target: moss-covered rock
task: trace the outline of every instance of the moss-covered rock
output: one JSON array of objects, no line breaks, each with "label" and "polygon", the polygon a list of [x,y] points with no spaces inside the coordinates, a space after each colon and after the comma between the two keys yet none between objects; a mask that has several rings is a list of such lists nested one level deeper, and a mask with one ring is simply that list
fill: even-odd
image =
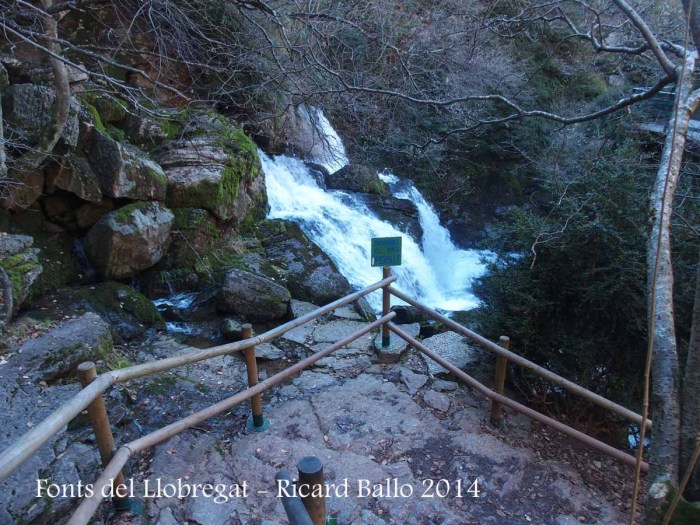
[{"label": "moss-covered rock", "polygon": [[30,295],[30,289],[43,270],[38,257],[39,249],[32,247],[35,239],[26,235],[11,235],[0,231],[0,265],[5,271],[12,284],[14,311],[17,311]]},{"label": "moss-covered rock", "polygon": [[194,268],[198,261],[211,252],[221,235],[215,218],[207,209],[193,208],[177,208],[172,210],[174,215],[172,242],[164,261],[166,268]]},{"label": "moss-covered rock", "polygon": [[150,300],[133,288],[123,284],[114,282],[106,282],[94,286],[79,288],[76,295],[82,300],[86,309],[97,313],[110,324],[122,338],[131,339],[142,334],[149,328],[165,329],[164,322],[158,310]]},{"label": "moss-covered rock", "polygon": [[388,196],[389,192],[386,183],[381,180],[376,170],[366,166],[360,165],[347,165],[336,172],[324,178],[327,187],[331,189],[337,189],[363,193],[367,193]]},{"label": "moss-covered rock", "polygon": [[100,274],[109,279],[119,279],[129,277],[156,264],[167,251],[170,241],[170,233],[174,218],[171,211],[155,202],[138,202],[118,209],[103,216],[90,230],[85,239],[85,247],[88,255]]},{"label": "moss-covered rock", "polygon": [[43,380],[50,381],[69,376],[73,376],[78,365],[85,361],[104,361],[112,359],[113,343],[109,327],[99,316],[93,313],[86,313],[79,318],[69,321],[39,337],[25,342],[20,349],[22,359],[26,361],[27,370],[36,372]]},{"label": "moss-covered rock", "polygon": [[322,305],[342,297],[350,291],[349,282],[337,269],[334,263],[319,247],[312,243],[297,224],[287,221],[274,220],[261,223],[258,229],[258,235],[263,244],[268,263],[260,267],[265,274],[278,280],[285,285],[296,299]]},{"label": "moss-covered rock", "polygon": [[30,235],[33,239],[33,247],[38,250],[38,262],[43,270],[29,288],[29,294],[26,299],[27,303],[42,295],[65,285],[79,282],[81,278],[81,270],[74,254],[74,240],[67,232],[55,229],[55,225],[47,223],[42,214],[35,210],[28,210],[20,213],[6,214],[0,213],[0,231],[5,231],[13,234]]},{"label": "moss-covered rock", "polygon": [[[667,477],[654,481],[648,491],[646,503],[646,513],[649,519],[648,523],[661,523],[664,519],[677,493],[677,491],[669,481]],[[678,502],[669,525],[694,525],[700,522],[700,502],[689,502],[681,497]]]},{"label": "moss-covered rock", "polygon": [[[55,96],[54,90],[48,86],[32,84],[15,84],[8,87],[2,95],[3,117],[23,132],[23,136],[29,143],[34,144],[38,142],[43,131],[51,122]],[[79,129],[78,116],[80,109],[80,105],[77,99],[72,98],[70,102],[68,118],[61,134],[61,142],[68,146],[76,146],[78,142]]]},{"label": "moss-covered rock", "polygon": [[241,270],[233,269],[228,272],[218,299],[218,308],[225,312],[241,315],[251,321],[268,321],[282,318],[287,316],[291,299],[289,291],[284,287],[265,277]]},{"label": "moss-covered rock", "polygon": [[108,197],[147,200],[164,200],[166,195],[167,179],[160,166],[149,158],[147,154],[134,146],[123,144],[112,139],[105,133],[94,129],[87,152],[88,157],[97,175],[102,193]]},{"label": "moss-covered rock", "polygon": [[184,131],[186,138],[165,143],[157,159],[165,170],[168,180],[167,204],[173,208],[205,208],[221,220],[242,223],[248,216],[253,206],[265,209],[266,201],[261,175],[261,166],[254,143],[242,130],[222,118],[206,121],[209,133],[200,135],[191,126]]}]

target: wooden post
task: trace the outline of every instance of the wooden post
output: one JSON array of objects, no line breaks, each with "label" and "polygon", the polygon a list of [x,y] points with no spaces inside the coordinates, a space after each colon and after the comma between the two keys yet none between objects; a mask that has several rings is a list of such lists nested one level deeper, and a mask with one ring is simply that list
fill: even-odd
[{"label": "wooden post", "polygon": [[[324,475],[323,470],[323,464],[320,458],[312,456],[308,456],[301,459],[298,465],[298,484],[300,495],[305,506],[314,525],[326,525],[326,517],[325,500],[323,496]],[[315,491],[317,495],[312,495]]]},{"label": "wooden post", "polygon": [[[382,316],[385,316],[389,313],[391,304],[391,296],[389,290],[389,285],[383,286],[382,301],[383,299],[382,308]],[[387,323],[382,326],[382,347],[390,347],[390,331]],[[388,266],[383,266],[383,279],[388,278],[391,274],[391,268]]]},{"label": "wooden post", "polygon": [[[259,432],[266,430],[269,426],[269,421],[265,420],[263,416],[262,403],[262,394],[256,394],[251,399],[251,408],[252,414],[247,423],[247,429]],[[251,388],[257,385],[259,377],[255,352],[255,347],[252,346],[244,351],[247,371],[248,387]],[[243,340],[250,339],[253,335],[252,324],[245,324],[242,326]]]},{"label": "wooden post", "polygon": [[[508,361],[507,358],[501,355],[497,355],[495,378],[495,383],[494,388],[496,392],[502,395],[504,394],[505,382]],[[493,400],[492,403],[490,419],[491,423],[495,426],[500,427],[502,423],[502,405],[500,402]],[[509,337],[505,336],[501,336],[498,343],[502,348],[509,349]]]},{"label": "wooden post", "polygon": [[[97,447],[98,447],[103,467],[106,467],[111,460],[116,450],[115,443],[105,406],[103,396],[99,395],[88,405],[87,409],[95,435]],[[113,487],[114,487],[113,503],[117,509],[121,509],[128,508],[128,496],[123,473],[120,470],[114,479]],[[80,364],[77,369],[77,374],[80,382],[83,388],[89,385],[97,376],[95,363],[88,361]]]}]

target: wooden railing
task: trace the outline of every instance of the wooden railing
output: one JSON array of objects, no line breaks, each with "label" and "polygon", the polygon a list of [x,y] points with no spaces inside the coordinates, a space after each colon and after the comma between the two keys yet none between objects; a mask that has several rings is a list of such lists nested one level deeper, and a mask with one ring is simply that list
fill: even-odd
[{"label": "wooden railing", "polygon": [[[634,457],[504,396],[503,389],[508,361],[526,368],[580,396],[638,424],[642,423],[641,416],[511,352],[507,338],[501,337],[498,345],[409,297],[390,285],[397,279],[385,268],[383,280],[253,338],[250,326],[245,327],[246,340],[116,370],[97,375],[93,363],[83,363],[77,370],[83,389],[0,455],[0,481],[5,479],[83,410],[88,409],[104,469],[94,485],[93,496],[84,498],[68,521],[67,525],[86,525],[103,501],[99,495],[110,485],[118,487],[124,483],[122,470],[129,458],[244,402],[251,400],[252,414],[248,427],[254,430],[263,430],[265,426],[262,410],[261,394],[362,336],[381,327],[383,344],[388,344],[389,330],[454,374],[460,380],[492,400],[491,421],[498,424],[501,418],[501,406],[507,406],[626,463],[634,465]],[[239,351],[245,351],[248,370],[248,389],[115,449],[113,437],[102,394],[113,385]],[[259,383],[254,346],[270,341],[339,307],[353,302],[379,289],[383,292],[383,316],[340,341],[298,362]],[[396,314],[390,310],[390,293],[457,332],[498,355],[495,392],[436,354],[391,322]],[[314,525],[321,523],[320,518],[312,516]],[[649,466],[643,462],[643,471]]]}]

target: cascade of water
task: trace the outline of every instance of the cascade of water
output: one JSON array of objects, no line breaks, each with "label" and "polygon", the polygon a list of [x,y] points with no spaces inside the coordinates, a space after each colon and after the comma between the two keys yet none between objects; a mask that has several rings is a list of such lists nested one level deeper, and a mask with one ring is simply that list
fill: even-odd
[{"label": "cascade of water", "polygon": [[[436,213],[411,185],[409,191],[420,212],[420,220],[425,232],[423,243],[432,253],[427,253],[409,236],[399,231],[392,225],[377,218],[360,200],[340,191],[323,191],[302,161],[284,156],[270,157],[259,151],[265,175],[270,209],[269,217],[297,221],[307,235],[335,262],[339,270],[354,286],[362,287],[377,281],[381,277],[380,269],[370,267],[370,254],[371,238],[401,236],[403,245],[402,266],[392,268],[397,275],[397,287],[403,291],[432,307],[450,311],[467,310],[477,305],[478,301],[470,292],[471,279],[483,273],[484,267],[480,262],[478,251],[460,250],[451,243],[448,232],[440,225]],[[375,309],[379,310],[382,302],[377,293],[367,298]]]},{"label": "cascade of water", "polygon": [[313,144],[310,151],[311,158],[317,163],[325,167],[331,175],[349,163],[344,146],[341,139],[324,114],[319,108],[311,107],[307,108],[303,105],[296,109],[299,116],[310,124],[311,134],[313,137]]}]

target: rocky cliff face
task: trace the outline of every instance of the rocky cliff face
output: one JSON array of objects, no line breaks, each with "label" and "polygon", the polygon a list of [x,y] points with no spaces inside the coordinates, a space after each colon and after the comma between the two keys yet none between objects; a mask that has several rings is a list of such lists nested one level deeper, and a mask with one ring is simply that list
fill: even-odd
[{"label": "rocky cliff face", "polygon": [[[62,267],[71,269],[54,284],[60,285],[86,278],[94,266],[97,279],[127,279],[156,266],[158,270],[191,270],[213,245],[234,237],[242,227],[265,215],[266,203],[264,180],[255,145],[236,122],[208,109],[187,110],[158,108],[154,112],[166,117],[157,120],[139,113],[125,101],[114,97],[89,94],[94,87],[83,80],[73,84],[69,117],[52,155],[38,168],[23,172],[12,168],[12,159],[35,144],[43,128],[48,126],[56,93],[49,85],[26,82],[28,76],[18,73],[6,75],[8,83],[2,91],[2,114],[7,135],[18,148],[9,148],[10,184],[4,184],[0,197],[0,229],[11,233],[28,233],[34,236],[35,248],[30,248],[33,239],[27,236],[25,264],[36,263],[17,287],[16,306],[20,306],[29,294],[29,287],[41,271],[40,260],[50,246],[49,234],[85,248],[86,260],[80,257],[82,251],[63,253]],[[11,273],[22,253],[2,253],[3,264]],[[10,58],[0,56],[0,69],[3,62]]]}]

